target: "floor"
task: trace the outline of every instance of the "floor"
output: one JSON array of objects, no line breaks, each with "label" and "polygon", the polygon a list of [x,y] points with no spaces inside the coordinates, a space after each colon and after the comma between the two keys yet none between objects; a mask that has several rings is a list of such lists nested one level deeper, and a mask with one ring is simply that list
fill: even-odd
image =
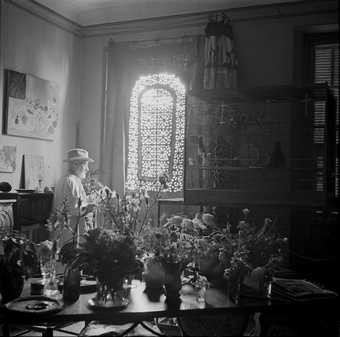
[{"label": "floor", "polygon": [[[79,333],[83,328],[84,327],[84,323],[83,322],[79,322],[68,326],[63,329],[69,331],[76,333]],[[31,330],[24,334],[20,336],[28,336],[33,337],[37,336],[41,337],[42,333],[39,331],[33,331]],[[75,336],[73,335],[59,331],[54,331],[54,335],[55,337],[70,336]],[[11,331],[11,335],[15,336],[16,335],[24,331],[23,330],[23,329],[16,328],[12,328]],[[0,331],[0,336],[3,336],[2,332],[2,328]]]},{"label": "floor", "polygon": [[[174,325],[173,322],[165,322],[165,320],[162,322],[160,322],[160,327],[162,332],[167,336],[181,336],[180,332],[177,326]],[[33,337],[37,336],[41,337],[42,335],[41,331],[34,331],[30,330],[25,334],[20,334],[25,330],[17,328],[12,328],[11,332],[11,336],[15,336],[19,334],[22,336],[28,336]],[[78,334],[84,327],[84,322],[79,322],[68,326],[63,329]],[[53,330],[53,336],[57,337],[70,336],[75,336],[62,331]],[[98,330],[92,330],[90,336],[97,336]],[[149,331],[143,331],[143,336],[145,332],[147,336]],[[1,328],[0,330],[0,336],[3,336]]]},{"label": "floor", "polygon": [[[169,325],[168,328],[165,327],[161,325],[162,331],[165,335],[166,336],[181,336],[180,332],[179,331],[176,327]],[[72,331],[70,332],[78,333],[82,330],[84,326],[84,322],[79,322],[66,327],[65,326],[65,330]],[[72,335],[65,332],[58,331],[54,331],[54,336],[57,337],[72,336]],[[33,336],[31,337],[38,336],[42,336],[40,332],[29,331],[28,333],[21,336]],[[14,336],[18,333],[22,332],[22,330],[17,329],[13,329],[11,332]],[[340,321],[339,324],[339,332],[338,336],[340,337]],[[2,329],[0,329],[0,336],[3,336],[2,331]]]}]

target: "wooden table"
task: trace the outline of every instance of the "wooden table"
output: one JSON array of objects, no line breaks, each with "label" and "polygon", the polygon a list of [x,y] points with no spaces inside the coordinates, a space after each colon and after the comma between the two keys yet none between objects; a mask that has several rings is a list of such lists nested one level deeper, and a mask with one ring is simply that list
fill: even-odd
[{"label": "wooden table", "polygon": [[[300,303],[287,302],[265,299],[255,299],[245,298],[238,304],[233,303],[223,291],[211,288],[206,291],[206,303],[198,303],[195,295],[189,294],[181,295],[182,302],[179,308],[169,310],[165,302],[165,296],[161,295],[158,301],[152,302],[144,292],[145,283],[135,280],[130,295],[130,303],[124,310],[116,312],[108,311],[93,311],[88,306],[88,300],[95,296],[96,293],[82,294],[76,303],[69,305],[65,305],[61,311],[46,318],[36,314],[24,315],[6,311],[3,307],[0,313],[0,321],[3,325],[3,334],[9,336],[9,325],[15,325],[26,324],[35,325],[43,323],[50,327],[49,336],[53,333],[53,325],[83,321],[88,322],[96,320],[113,324],[138,323],[162,317],[174,317],[185,319],[222,315],[230,315],[238,313],[246,315],[258,312],[262,313],[262,334],[266,335],[273,330],[269,328],[271,317],[277,315],[291,320],[298,330],[306,333],[312,331],[325,336],[338,336],[338,298],[331,298],[305,301]],[[26,283],[22,296],[29,296],[29,282]]]}]

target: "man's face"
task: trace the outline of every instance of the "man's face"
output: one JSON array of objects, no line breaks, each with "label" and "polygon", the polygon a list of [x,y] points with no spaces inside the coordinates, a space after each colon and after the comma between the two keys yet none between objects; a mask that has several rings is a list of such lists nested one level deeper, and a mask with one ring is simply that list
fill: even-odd
[{"label": "man's face", "polygon": [[75,174],[81,179],[85,179],[86,175],[89,170],[88,163],[87,161],[81,161],[83,162],[79,162],[79,163],[76,170],[75,169]]}]

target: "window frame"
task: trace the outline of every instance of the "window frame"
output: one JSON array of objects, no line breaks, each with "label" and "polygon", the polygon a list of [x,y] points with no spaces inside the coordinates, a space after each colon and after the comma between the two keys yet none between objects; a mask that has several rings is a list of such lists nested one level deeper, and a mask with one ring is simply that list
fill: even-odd
[{"label": "window frame", "polygon": [[[313,85],[315,78],[315,60],[314,49],[316,45],[325,44],[339,43],[339,33],[337,25],[319,25],[317,26],[310,26],[300,27],[295,30],[295,40],[294,38],[295,46],[294,50],[295,56],[295,65],[293,75],[294,81],[297,86]],[[334,186],[335,192],[335,203],[339,200],[338,186]],[[338,162],[340,157],[340,147],[337,143],[336,155]],[[336,175],[335,180],[339,181],[339,169],[337,168],[334,173]],[[332,88],[331,83],[329,83],[330,88]],[[339,125],[337,125],[337,130],[339,130]],[[335,113],[339,114],[339,110]],[[327,177],[325,177],[326,181]]]}]

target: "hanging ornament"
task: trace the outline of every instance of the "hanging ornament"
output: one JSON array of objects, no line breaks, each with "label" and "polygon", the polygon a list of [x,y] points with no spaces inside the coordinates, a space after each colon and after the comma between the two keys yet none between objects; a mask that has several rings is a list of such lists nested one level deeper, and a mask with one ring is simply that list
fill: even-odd
[{"label": "hanging ornament", "polygon": [[205,30],[204,60],[203,85],[204,89],[213,89],[220,88],[233,89],[237,88],[237,73],[238,63],[230,18],[223,13],[221,15],[217,14],[213,17],[211,16]]}]

